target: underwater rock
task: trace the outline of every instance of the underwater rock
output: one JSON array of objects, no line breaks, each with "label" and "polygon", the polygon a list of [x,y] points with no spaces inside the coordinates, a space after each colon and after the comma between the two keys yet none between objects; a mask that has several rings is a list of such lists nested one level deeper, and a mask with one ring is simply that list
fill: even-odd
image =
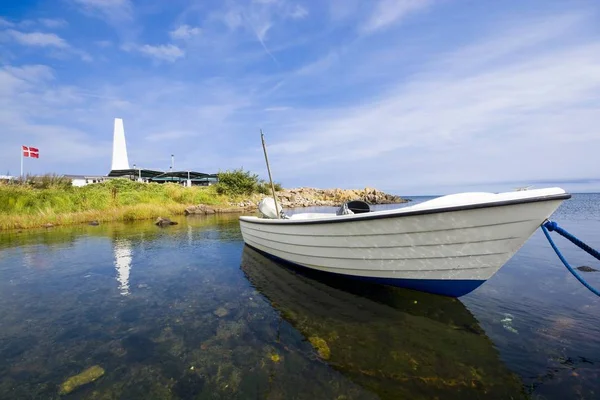
[{"label": "underwater rock", "polygon": [[197,398],[202,392],[205,383],[205,379],[197,373],[191,372],[187,373],[177,381],[172,390],[179,398],[184,399],[188,399]]},{"label": "underwater rock", "polygon": [[319,337],[314,336],[309,338],[309,341],[318,352],[319,356],[325,360],[328,360],[330,357],[330,349],[325,340]]},{"label": "underwater rock", "polygon": [[155,220],[155,225],[162,227],[167,226],[173,225],[177,225],[178,223],[174,221],[172,221],[168,218],[166,218],[158,217],[156,221]]},{"label": "underwater rock", "polygon": [[597,272],[598,270],[594,268],[587,266],[580,266],[576,268],[576,269],[583,272]]},{"label": "underwater rock", "polygon": [[79,374],[71,377],[66,380],[61,386],[59,392],[60,395],[65,395],[70,393],[82,386],[92,382],[98,379],[104,375],[105,371],[101,366],[95,365],[85,370]]},{"label": "underwater rock", "polygon": [[220,318],[225,316],[229,314],[229,312],[226,308],[222,307],[220,307],[212,313],[219,317],[221,317]]}]

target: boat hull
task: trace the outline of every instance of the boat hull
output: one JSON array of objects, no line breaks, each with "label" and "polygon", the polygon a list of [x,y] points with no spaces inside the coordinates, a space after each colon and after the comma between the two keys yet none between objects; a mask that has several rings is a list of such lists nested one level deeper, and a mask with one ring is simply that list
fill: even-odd
[{"label": "boat hull", "polygon": [[[333,272],[324,272],[325,274],[338,275],[348,278],[366,282],[416,290],[424,292],[438,294],[451,297],[460,297],[473,291],[485,282],[485,280],[471,280],[469,279],[459,280],[414,279],[398,279],[390,278],[368,277],[356,275],[350,275]],[[294,268],[305,268],[308,266],[294,263],[288,260],[275,256],[246,243],[248,247],[253,249],[265,256],[278,262],[286,264]],[[319,268],[310,268],[314,270],[319,270]]]},{"label": "boat hull", "polygon": [[300,220],[270,220],[254,217],[240,217],[240,227],[246,244],[268,255],[300,266],[396,286],[456,297],[464,295],[475,289],[496,273],[518,250],[568,196],[562,192],[502,202],[462,205],[458,207],[422,208],[417,207],[349,216]]}]

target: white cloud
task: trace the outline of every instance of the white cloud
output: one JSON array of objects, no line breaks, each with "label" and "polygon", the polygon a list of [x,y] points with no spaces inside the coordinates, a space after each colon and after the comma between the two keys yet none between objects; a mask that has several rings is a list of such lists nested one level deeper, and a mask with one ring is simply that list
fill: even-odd
[{"label": "white cloud", "polygon": [[199,34],[200,34],[201,30],[197,27],[192,27],[188,25],[184,24],[169,33],[172,39],[177,39],[186,40],[191,38]]},{"label": "white cloud", "polygon": [[7,19],[0,17],[0,27],[12,27],[16,25],[12,22],[7,20]]},{"label": "white cloud", "polygon": [[146,135],[146,140],[153,142],[158,142],[166,140],[182,139],[188,137],[192,137],[196,135],[196,132],[190,131],[160,131],[162,132],[153,133],[147,136]]},{"label": "white cloud", "polygon": [[295,5],[289,14],[291,18],[296,19],[300,19],[304,18],[308,15],[308,11],[303,7],[299,5]]},{"label": "white cloud", "polygon": [[22,32],[10,29],[7,32],[15,41],[23,45],[45,47],[68,48],[69,46],[67,42],[56,34],[50,33],[35,32],[27,33]]},{"label": "white cloud", "polygon": [[223,21],[227,27],[231,30],[235,30],[243,25],[243,19],[240,10],[236,9],[230,9],[222,17]]},{"label": "white cloud", "polygon": [[104,48],[110,47],[112,46],[112,42],[108,40],[99,40],[94,42],[97,46]]},{"label": "white cloud", "polygon": [[275,112],[286,111],[291,109],[291,107],[287,106],[276,106],[272,107],[268,107],[264,109],[264,111],[271,112]]},{"label": "white cloud", "polygon": [[378,0],[373,11],[366,21],[361,27],[361,32],[366,33],[372,33],[386,28],[401,21],[409,15],[415,12],[420,11],[430,6],[433,0]]},{"label": "white cloud", "polygon": [[[600,137],[593,127],[600,125],[600,41],[560,45],[553,44],[553,34],[546,33],[548,26],[576,29],[578,19],[569,14],[542,23],[526,24],[530,29],[498,30],[494,36],[454,52],[440,55],[417,74],[390,84],[385,91],[362,99],[362,105],[346,106],[342,108],[294,109],[293,115],[278,120],[279,129],[286,132],[285,140],[280,138],[270,146],[274,167],[284,176],[300,179],[318,178],[319,171],[327,169],[331,175],[346,176],[345,171],[352,171],[352,179],[402,191],[410,182],[397,181],[398,173],[382,174],[377,171],[410,171],[418,181],[409,184],[422,190],[442,185],[460,185],[513,180],[536,180],[546,178],[572,179],[581,177],[582,171],[593,171],[595,160],[591,149],[600,146]],[[548,170],[547,154],[559,152],[564,159],[563,166],[570,163],[573,167]],[[525,47],[516,37],[530,38],[528,53],[513,57]],[[493,63],[479,63],[490,54],[494,54]],[[384,71],[387,65],[375,64],[377,71]],[[361,171],[353,171],[355,163],[360,163]],[[370,62],[368,55],[363,55],[364,62]],[[345,69],[346,74],[352,74],[352,69]],[[285,119],[296,121],[293,126]]]},{"label": "white cloud", "polygon": [[12,77],[21,81],[30,83],[35,84],[52,80],[54,79],[54,74],[53,70],[49,67],[44,65],[26,65],[19,67],[9,66],[5,66],[2,72]]},{"label": "white cloud", "polygon": [[68,24],[65,20],[61,19],[55,19],[42,18],[38,19],[38,22],[48,28],[59,28],[66,27]]},{"label": "white cloud", "polygon": [[349,18],[354,15],[359,7],[359,0],[329,0],[329,13],[333,21],[338,22]]},{"label": "white cloud", "polygon": [[103,18],[114,24],[116,24],[131,20],[133,17],[133,4],[131,0],[71,0],[76,4],[81,7],[84,12],[91,16],[97,16],[101,14]]},{"label": "white cloud", "polygon": [[264,51],[275,63],[279,64],[273,49],[281,50],[285,45],[276,47],[271,41],[280,42],[298,40],[298,37],[290,37],[286,34],[290,23],[299,24],[301,19],[305,18],[308,14],[308,10],[302,6],[286,0],[253,0],[249,2],[226,2],[225,9],[212,15],[213,19],[219,21],[229,29],[229,33],[247,34],[252,33]]},{"label": "white cloud", "polygon": [[165,60],[163,61],[173,62],[182,57],[184,57],[185,53],[183,50],[176,46],[171,44],[163,45],[157,45],[155,46],[146,44],[138,48],[139,51],[144,54],[159,60]]}]

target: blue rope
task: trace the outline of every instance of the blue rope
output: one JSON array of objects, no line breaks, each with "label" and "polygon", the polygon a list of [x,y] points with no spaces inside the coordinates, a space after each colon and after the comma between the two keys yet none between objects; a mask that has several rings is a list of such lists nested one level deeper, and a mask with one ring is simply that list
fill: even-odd
[{"label": "blue rope", "polygon": [[600,261],[600,252],[592,248],[562,228],[558,226],[556,222],[551,221],[547,221],[542,225],[547,228],[549,232],[555,231],[562,236],[566,238],[573,243]]},{"label": "blue rope", "polygon": [[556,222],[548,221],[541,225],[542,230],[554,250],[559,258],[575,278],[594,294],[600,297],[600,291],[594,288],[585,281],[571,266],[564,257],[550,236],[549,231],[555,231],[563,236],[596,258],[600,260],[600,253],[587,245],[563,229],[559,227]]}]

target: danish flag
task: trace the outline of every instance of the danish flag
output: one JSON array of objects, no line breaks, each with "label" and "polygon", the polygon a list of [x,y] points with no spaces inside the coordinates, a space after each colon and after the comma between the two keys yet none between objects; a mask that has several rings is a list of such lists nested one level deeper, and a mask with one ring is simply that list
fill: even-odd
[{"label": "danish flag", "polygon": [[23,155],[24,157],[39,158],[39,151],[37,148],[25,146],[22,146]]}]

